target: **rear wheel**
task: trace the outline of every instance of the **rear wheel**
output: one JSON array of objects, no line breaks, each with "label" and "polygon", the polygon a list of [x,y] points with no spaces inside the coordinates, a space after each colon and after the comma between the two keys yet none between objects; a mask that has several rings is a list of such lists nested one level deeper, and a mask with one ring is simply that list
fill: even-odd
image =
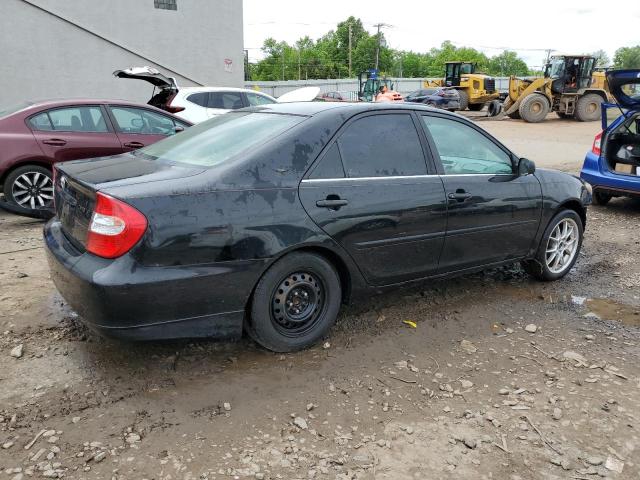
[{"label": "rear wheel", "polygon": [[529,123],[537,123],[544,120],[549,112],[550,107],[547,98],[541,94],[533,93],[523,99],[519,107],[519,114],[522,119]]},{"label": "rear wheel", "polygon": [[3,189],[6,201],[18,207],[28,210],[41,209],[50,207],[53,202],[53,182],[51,170],[38,165],[25,165],[14,170],[8,175],[4,183]]},{"label": "rear wheel", "polygon": [[530,274],[540,280],[547,281],[557,280],[565,276],[571,269],[575,263],[579,254],[583,237],[583,227],[581,218],[575,211],[566,209],[560,212],[552,219],[546,229],[534,259],[522,262],[524,269]]},{"label": "rear wheel", "polygon": [[460,110],[462,111],[466,110],[469,106],[469,97],[467,93],[463,90],[458,90],[459,96]]},{"label": "rear wheel", "polygon": [[334,267],[324,258],[316,254],[300,253],[293,253],[284,257],[273,265],[260,279],[255,289],[251,303],[251,314],[245,326],[247,333],[260,345],[270,350],[278,352],[290,352],[308,347],[320,340],[334,323],[340,308],[342,293],[340,278]]},{"label": "rear wheel", "polygon": [[594,204],[603,206],[605,205],[611,200],[612,196],[611,194],[606,193],[598,191],[593,192],[593,200]]},{"label": "rear wheel", "polygon": [[586,121],[595,121],[601,119],[601,105],[603,100],[600,95],[591,93],[583,96],[577,100],[575,110],[575,118],[579,121],[585,122]]},{"label": "rear wheel", "polygon": [[468,106],[469,110],[474,111],[480,111],[484,108],[485,104],[486,103],[476,103],[474,104],[469,104]]}]

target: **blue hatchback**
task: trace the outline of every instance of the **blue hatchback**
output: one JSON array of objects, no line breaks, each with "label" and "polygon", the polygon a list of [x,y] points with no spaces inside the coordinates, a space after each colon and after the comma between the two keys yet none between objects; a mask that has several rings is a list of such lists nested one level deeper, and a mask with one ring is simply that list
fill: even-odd
[{"label": "blue hatchback", "polygon": [[611,92],[618,104],[603,104],[602,113],[602,131],[595,137],[592,150],[587,153],[580,176],[592,186],[594,203],[604,205],[614,196],[640,196],[640,70],[619,70],[606,73]]}]

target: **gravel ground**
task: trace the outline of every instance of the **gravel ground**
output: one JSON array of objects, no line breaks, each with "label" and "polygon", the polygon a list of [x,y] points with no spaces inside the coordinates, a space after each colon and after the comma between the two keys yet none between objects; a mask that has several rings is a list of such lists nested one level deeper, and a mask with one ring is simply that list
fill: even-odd
[{"label": "gravel ground", "polygon": [[[208,341],[127,344],[95,337],[79,324],[50,283],[41,243],[41,222],[0,213],[0,478],[141,479],[325,479],[557,479],[640,479],[640,377],[638,336],[640,325],[640,265],[637,261],[640,202],[615,198],[607,208],[591,207],[584,246],[576,268],[562,281],[544,284],[531,280],[516,266],[400,290],[345,309],[324,345],[299,353],[283,355],[266,352],[247,340],[227,344]],[[550,118],[546,123],[532,125],[512,120],[484,121],[480,124],[519,153],[542,165],[576,173],[599,125]]]}]

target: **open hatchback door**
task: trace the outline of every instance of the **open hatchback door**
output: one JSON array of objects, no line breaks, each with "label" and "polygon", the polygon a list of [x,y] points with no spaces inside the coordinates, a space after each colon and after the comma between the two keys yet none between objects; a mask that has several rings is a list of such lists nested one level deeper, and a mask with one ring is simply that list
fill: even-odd
[{"label": "open hatchback door", "polygon": [[134,67],[123,70],[117,70],[113,72],[113,75],[119,78],[126,78],[146,81],[154,86],[152,97],[147,103],[155,107],[162,109],[171,113],[177,113],[185,109],[182,107],[173,107],[169,104],[178,92],[178,87],[174,78],[165,76],[156,69],[148,66],[143,67]]},{"label": "open hatchback door", "polygon": [[610,91],[619,105],[631,110],[636,110],[640,109],[640,70],[613,70],[606,73]]}]

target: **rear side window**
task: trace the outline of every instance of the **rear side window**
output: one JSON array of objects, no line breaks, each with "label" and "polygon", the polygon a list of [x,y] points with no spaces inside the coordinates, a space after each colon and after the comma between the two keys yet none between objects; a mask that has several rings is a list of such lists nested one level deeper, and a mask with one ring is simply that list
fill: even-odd
[{"label": "rear side window", "polygon": [[328,179],[345,178],[344,170],[340,154],[337,143],[334,143],[320,160],[319,164],[313,170],[309,176],[310,179]]},{"label": "rear side window", "polygon": [[224,109],[230,110],[239,109],[244,107],[244,103],[240,92],[209,92],[209,108]]},{"label": "rear side window", "polygon": [[76,107],[62,108],[49,110],[33,117],[29,120],[30,126],[36,130],[49,130],[75,132],[109,132],[100,107],[94,106],[89,107]]},{"label": "rear side window", "polygon": [[187,99],[190,102],[205,108],[208,106],[208,99],[209,95],[208,92],[202,92],[198,93],[195,93],[188,96]]},{"label": "rear side window", "polygon": [[246,93],[249,105],[254,106],[258,106],[268,104],[272,104],[275,102],[266,96],[253,93]]},{"label": "rear side window", "polygon": [[349,125],[338,141],[345,169],[348,177],[371,177],[423,175],[427,173],[426,162],[417,131],[410,114],[381,114],[361,118]]},{"label": "rear side window", "polygon": [[178,135],[169,137],[142,149],[135,152],[160,161],[206,167],[217,166],[249,150],[266,143],[303,121],[305,117],[291,115],[239,112],[218,116],[189,128]]}]

